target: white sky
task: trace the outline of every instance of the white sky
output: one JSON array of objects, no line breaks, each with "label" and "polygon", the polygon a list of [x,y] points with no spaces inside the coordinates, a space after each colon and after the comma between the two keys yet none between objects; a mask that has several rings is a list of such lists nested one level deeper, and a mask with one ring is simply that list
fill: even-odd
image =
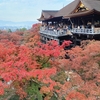
[{"label": "white sky", "polygon": [[38,21],[36,20],[40,17],[42,9],[43,10],[60,10],[60,9],[68,4],[74,0],[0,0],[0,20],[13,21],[17,21],[15,22],[20,21]]}]

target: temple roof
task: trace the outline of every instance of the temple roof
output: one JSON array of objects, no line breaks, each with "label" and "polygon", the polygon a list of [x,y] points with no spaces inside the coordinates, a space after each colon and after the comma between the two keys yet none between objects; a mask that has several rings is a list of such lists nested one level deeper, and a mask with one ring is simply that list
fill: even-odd
[{"label": "temple roof", "polygon": [[100,0],[79,0],[88,8],[90,9],[88,10],[93,10],[93,9],[97,11],[100,11]]},{"label": "temple roof", "polygon": [[63,18],[61,17],[65,18],[82,16],[91,14],[95,12],[100,14],[100,0],[74,0],[74,1],[70,3],[58,11],[56,10],[57,11],[53,10],[42,10],[41,17],[37,20],[41,21],[54,18],[60,17]]},{"label": "temple roof", "polygon": [[42,21],[48,19],[55,17],[53,16],[59,11],[55,10],[42,10],[41,17],[37,20]]},{"label": "temple roof", "polygon": [[[68,12],[64,14],[63,13],[63,17],[67,18],[68,17],[73,17],[86,15],[96,12],[100,13],[100,0],[74,0],[73,2],[68,5],[64,8],[61,8],[64,10],[60,10],[58,13],[63,11],[66,10],[66,11],[69,10],[69,12]],[[78,8],[80,3],[81,3],[85,6],[84,7],[88,9],[88,10],[78,12],[74,12],[76,8],[77,9]],[[71,8],[71,6],[73,8],[73,12]]]},{"label": "temple roof", "polygon": [[73,12],[74,8],[75,10],[77,6],[78,5],[80,0],[74,0],[74,1],[64,7],[57,12],[59,13],[56,13],[55,17],[65,16],[71,14],[69,13]]}]

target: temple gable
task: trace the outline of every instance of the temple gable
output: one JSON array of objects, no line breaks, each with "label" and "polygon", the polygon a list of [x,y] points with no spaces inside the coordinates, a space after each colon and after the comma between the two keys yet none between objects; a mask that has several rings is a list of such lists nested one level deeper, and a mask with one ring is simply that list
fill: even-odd
[{"label": "temple gable", "polygon": [[74,13],[82,12],[90,10],[86,7],[85,6],[81,1],[73,12]]}]

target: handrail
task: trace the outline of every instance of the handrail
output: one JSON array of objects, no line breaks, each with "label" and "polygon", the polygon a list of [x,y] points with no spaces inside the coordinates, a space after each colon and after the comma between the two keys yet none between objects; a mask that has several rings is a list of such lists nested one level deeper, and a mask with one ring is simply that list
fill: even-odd
[{"label": "handrail", "polygon": [[[48,35],[57,36],[61,36],[68,35],[68,30],[62,29],[59,30],[55,29],[48,29],[44,27],[41,27],[40,29],[40,33]],[[74,28],[70,31],[74,34],[76,33],[79,34],[100,34],[100,29],[96,30],[91,28],[92,29],[84,28],[79,28],[81,29],[77,28]]]},{"label": "handrail", "polygon": [[59,29],[61,30],[51,29],[46,29],[43,27],[40,28],[40,33],[42,33],[48,35],[58,36],[67,35],[67,30]]},{"label": "handrail", "polygon": [[74,35],[74,33],[83,34],[100,34],[100,29],[98,32],[93,29],[79,28],[81,29],[75,28],[74,27],[71,31]]}]

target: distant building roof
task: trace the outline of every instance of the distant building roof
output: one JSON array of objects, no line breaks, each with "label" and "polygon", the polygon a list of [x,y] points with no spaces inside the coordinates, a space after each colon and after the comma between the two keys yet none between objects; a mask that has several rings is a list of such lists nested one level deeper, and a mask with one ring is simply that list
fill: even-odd
[{"label": "distant building roof", "polygon": [[42,21],[48,19],[53,18],[58,11],[59,10],[42,10],[41,17],[37,20]]}]

